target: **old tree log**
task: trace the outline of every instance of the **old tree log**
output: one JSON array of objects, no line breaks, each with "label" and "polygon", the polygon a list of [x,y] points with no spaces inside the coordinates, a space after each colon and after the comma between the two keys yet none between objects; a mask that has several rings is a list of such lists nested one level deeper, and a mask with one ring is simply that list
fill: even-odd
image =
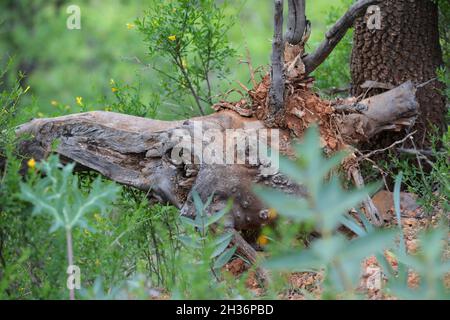
[{"label": "old tree log", "polygon": [[[255,131],[267,128],[268,132],[279,130],[278,145],[266,142],[283,154],[291,155],[290,146],[311,123],[318,123],[323,140],[324,149],[329,153],[372,138],[380,132],[410,125],[415,118],[418,107],[415,96],[416,89],[410,81],[382,94],[360,101],[350,99],[336,103],[323,100],[309,89],[312,79],[308,77],[302,62],[304,57],[303,47],[308,26],[304,16],[304,1],[291,1],[290,8],[296,8],[296,16],[290,16],[292,29],[288,36],[291,46],[298,46],[296,55],[291,53],[296,51],[286,47],[284,69],[295,68],[302,71],[279,75],[284,82],[281,100],[275,99],[277,108],[283,102],[274,119],[272,115],[270,76],[264,77],[257,87],[249,91],[250,101],[234,103],[222,102],[214,106],[216,112],[210,115],[178,121],[161,121],[108,112],[98,111],[45,119],[35,119],[17,128],[17,135],[31,134],[32,138],[23,142],[21,148],[24,153],[38,160],[46,157],[52,150],[52,145],[55,140],[59,141],[56,151],[64,160],[77,162],[81,167],[97,171],[111,180],[149,192],[153,200],[174,205],[186,216],[195,216],[191,195],[194,189],[203,200],[214,193],[210,210],[215,211],[224,208],[229,198],[233,199],[233,206],[228,216],[227,226],[234,229],[239,249],[253,262],[256,258],[255,252],[242,238],[238,232],[257,229],[269,222],[268,208],[252,193],[252,185],[257,184],[267,184],[293,194],[304,195],[304,190],[276,171],[270,170],[270,162],[260,158],[255,162],[228,164],[198,160],[204,158],[204,150],[223,149],[225,132],[230,129],[238,130],[249,142],[242,153],[247,154],[253,143],[250,138]],[[367,6],[375,1],[364,1],[356,3],[327,36],[326,43],[334,35],[344,32],[335,28],[348,29],[351,24],[342,22],[354,18],[362,12],[361,5]],[[190,145],[198,142],[199,128],[201,149],[193,147],[193,152],[187,155],[186,150],[179,147],[180,139],[187,137]],[[283,14],[278,0],[276,14]],[[281,37],[278,28],[275,37]],[[272,56],[276,59],[280,57],[279,53]],[[280,46],[276,45],[273,50],[279,50]],[[323,57],[322,53],[313,56]],[[232,157],[239,157],[233,153]]]}]

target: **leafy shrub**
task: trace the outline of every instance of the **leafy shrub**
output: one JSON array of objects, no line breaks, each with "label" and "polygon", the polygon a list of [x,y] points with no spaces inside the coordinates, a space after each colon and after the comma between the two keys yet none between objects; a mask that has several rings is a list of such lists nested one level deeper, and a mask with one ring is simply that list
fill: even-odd
[{"label": "leafy shrub", "polygon": [[431,215],[435,213],[437,208],[441,208],[447,211],[449,210],[450,189],[449,174],[450,163],[448,156],[450,149],[450,134],[448,131],[440,140],[436,134],[431,135],[431,155],[426,155],[419,151],[407,156],[390,156],[390,163],[384,163],[383,168],[393,176],[399,172],[403,172],[403,180],[406,187],[409,192],[419,195],[418,201],[423,207],[427,213]]},{"label": "leafy shrub", "polygon": [[[337,177],[333,175],[329,181],[323,182],[334,167],[339,164],[344,156],[343,152],[328,159],[323,156],[317,129],[313,128],[306,132],[303,144],[295,147],[298,162],[286,159],[280,160],[280,170],[297,183],[305,186],[309,195],[305,198],[296,198],[279,191],[260,187],[256,189],[257,193],[270,207],[275,209],[281,216],[297,224],[310,222],[322,237],[312,241],[307,249],[295,247],[277,254],[277,246],[272,247],[272,251],[275,255],[267,261],[266,266],[274,270],[293,271],[319,271],[324,273],[324,297],[330,298],[343,297],[353,297],[359,283],[361,263],[363,259],[371,254],[381,252],[393,242],[394,235],[392,231],[370,229],[366,231],[347,215],[347,211],[357,206],[372,188],[344,192]],[[352,240],[348,239],[337,230],[343,223],[360,236]]]},{"label": "leafy shrub", "polygon": [[[397,177],[394,195],[395,210],[401,231],[375,229],[360,212],[359,217],[363,225],[345,213],[350,209],[356,207],[370,190],[344,191],[336,178],[332,174],[328,181],[324,180],[330,175],[330,171],[341,161],[343,155],[339,154],[327,159],[322,155],[317,129],[308,129],[303,143],[295,148],[298,161],[283,159],[280,163],[280,170],[294,181],[305,186],[308,191],[307,197],[302,199],[296,198],[274,189],[257,187],[256,191],[265,203],[278,212],[282,218],[272,235],[268,248],[272,255],[265,264],[269,268],[278,271],[303,272],[319,272],[323,274],[322,298],[355,298],[359,286],[361,263],[364,258],[375,255],[387,279],[387,285],[383,289],[386,294],[405,299],[449,299],[449,289],[444,286],[444,276],[450,272],[449,260],[445,255],[448,249],[448,221],[442,222],[438,228],[424,230],[419,237],[420,249],[416,255],[406,253],[405,241],[400,223],[400,186],[403,174]],[[304,239],[299,241],[299,230],[314,230],[321,238]],[[411,288],[408,283],[408,276],[412,271],[416,272],[421,280],[418,288]],[[358,238],[350,239],[346,238],[339,229],[342,224],[355,233]],[[275,293],[287,285],[285,280],[277,278]],[[386,254],[396,258],[399,267],[394,269],[388,261]],[[394,238],[399,239],[398,244],[394,244]],[[308,223],[307,228],[301,226]]]},{"label": "leafy shrub", "polygon": [[105,110],[117,112],[136,116],[143,117],[156,118],[157,110],[160,104],[160,96],[155,93],[151,93],[151,98],[148,103],[143,103],[141,96],[141,81],[134,85],[127,84],[123,85],[119,82],[111,79],[110,83],[112,92],[116,100],[116,101],[110,104]]},{"label": "leafy shrub", "polygon": [[[34,159],[29,161],[29,166],[32,171],[35,167],[46,177],[40,178],[36,174],[26,183],[20,183],[20,198],[25,201],[33,204],[33,214],[46,214],[52,217],[52,225],[49,231],[51,233],[59,229],[64,229],[66,234],[67,248],[68,266],[75,266],[73,249],[72,230],[77,226],[87,229],[90,229],[85,216],[90,213],[99,212],[104,213],[110,204],[114,201],[119,190],[117,186],[103,183],[99,177],[93,182],[91,191],[85,196],[79,188],[77,176],[72,174],[75,164],[61,165],[57,156],[53,155],[46,161],[34,165]],[[74,292],[71,288],[71,298],[74,299]]]},{"label": "leafy shrub", "polygon": [[[444,282],[445,275],[450,273],[450,264],[449,257],[445,257],[445,252],[449,246],[448,239],[448,221],[441,221],[440,225],[436,228],[431,227],[426,230],[421,231],[419,236],[420,248],[416,254],[408,254],[405,246],[403,232],[400,222],[401,221],[400,202],[400,189],[403,176],[401,172],[396,179],[394,194],[394,199],[395,211],[400,231],[400,244],[389,253],[397,259],[398,266],[396,270],[391,266],[386,257],[378,254],[377,259],[381,264],[388,280],[385,290],[388,293],[402,299],[450,299],[450,288],[446,288]],[[416,272],[420,280],[417,288],[411,288],[408,283],[408,277],[411,272]]]},{"label": "leafy shrub", "polygon": [[163,77],[162,86],[172,98],[180,98],[180,93],[190,95],[194,101],[193,105],[201,114],[205,114],[205,107],[214,104],[214,94],[213,73],[220,77],[226,72],[225,67],[226,60],[235,54],[229,43],[226,34],[232,24],[232,20],[224,14],[226,2],[219,7],[214,0],[178,0],[168,2],[152,1],[151,10],[146,11],[144,17],[136,22],[139,29],[148,45],[148,52],[151,57],[160,56],[168,60],[173,67],[171,72],[166,72],[157,65],[158,60],[153,62],[153,69],[159,72]]}]

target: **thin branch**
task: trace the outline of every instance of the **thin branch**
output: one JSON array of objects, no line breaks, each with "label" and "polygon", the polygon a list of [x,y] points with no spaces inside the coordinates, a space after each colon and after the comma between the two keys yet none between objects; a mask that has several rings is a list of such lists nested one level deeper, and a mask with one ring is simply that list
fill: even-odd
[{"label": "thin branch", "polygon": [[384,152],[393,148],[397,145],[404,143],[407,140],[417,132],[418,131],[415,131],[410,133],[402,139],[397,141],[396,141],[389,146],[385,148],[381,149],[374,150],[370,152],[367,154],[360,156],[357,160],[358,162],[362,160],[364,160],[371,157],[376,154]]},{"label": "thin branch", "polygon": [[305,57],[303,62],[304,62],[306,70],[306,74],[309,74],[315,70],[329,55],[344,36],[349,28],[351,28],[356,18],[362,15],[369,6],[380,2],[380,0],[360,0],[352,5],[349,9],[333,26],[325,35],[325,39],[318,47],[315,52]]}]

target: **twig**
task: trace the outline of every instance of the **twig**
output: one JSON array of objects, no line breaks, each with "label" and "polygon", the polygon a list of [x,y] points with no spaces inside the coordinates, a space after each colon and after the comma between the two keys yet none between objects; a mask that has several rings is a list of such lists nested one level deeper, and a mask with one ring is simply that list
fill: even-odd
[{"label": "twig", "polygon": [[381,149],[374,150],[364,155],[360,156],[357,160],[358,162],[366,159],[371,157],[376,154],[384,152],[391,149],[397,145],[401,144],[403,143],[417,132],[418,131],[415,131],[410,133],[402,139],[397,141],[396,141],[389,146],[385,148]]},{"label": "twig", "polygon": [[423,83],[417,85],[416,88],[421,88],[436,80],[437,80],[436,76],[435,78],[433,78]]},{"label": "twig", "polygon": [[250,75],[252,84],[253,84],[253,87],[256,88],[258,84],[257,83],[255,79],[254,71],[252,63],[252,61],[249,49],[247,43],[245,43],[246,54],[247,58],[247,63],[249,70]]},{"label": "twig", "polygon": [[[373,225],[380,226],[383,224],[383,220],[380,215],[377,209],[369,195],[367,195],[367,196],[363,201],[363,205],[367,216]],[[362,176],[358,168],[355,165],[350,171],[350,172],[355,184],[358,189],[362,189],[364,186],[364,181]]]}]

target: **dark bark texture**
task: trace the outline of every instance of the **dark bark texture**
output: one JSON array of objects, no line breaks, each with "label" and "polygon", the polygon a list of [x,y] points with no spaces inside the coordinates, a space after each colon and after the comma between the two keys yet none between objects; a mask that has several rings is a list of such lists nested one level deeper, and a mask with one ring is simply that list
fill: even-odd
[{"label": "dark bark texture", "polygon": [[[418,86],[436,77],[436,69],[443,63],[441,48],[439,42],[438,17],[438,9],[436,4],[428,0],[384,0],[379,3],[381,11],[381,30],[370,30],[366,23],[369,15],[357,19],[355,23],[354,44],[351,60],[352,90],[352,95],[369,97],[384,91],[385,89],[377,88],[362,88],[361,85],[367,81],[374,81],[392,86],[396,86],[411,79]],[[417,98],[420,106],[418,118],[412,130],[418,130],[415,139],[417,148],[427,145],[427,136],[430,132],[430,124],[437,125],[441,131],[445,128],[445,116],[446,112],[445,99],[440,92],[442,84],[437,81],[432,81],[417,90]],[[381,147],[397,139],[405,134],[383,133],[366,147],[371,148]]]}]

